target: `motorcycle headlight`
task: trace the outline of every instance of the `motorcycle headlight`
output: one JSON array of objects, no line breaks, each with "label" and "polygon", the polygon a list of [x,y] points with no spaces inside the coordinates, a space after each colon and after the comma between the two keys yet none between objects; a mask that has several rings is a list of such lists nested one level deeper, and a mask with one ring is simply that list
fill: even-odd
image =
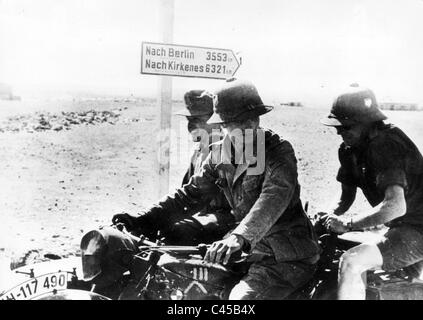
[{"label": "motorcycle headlight", "polygon": [[98,230],[93,230],[84,235],[84,236],[81,240],[81,255],[82,261],[83,279],[86,281],[90,281],[92,280],[101,273],[101,261],[105,253],[106,249],[106,242],[102,234]]},{"label": "motorcycle headlight", "polygon": [[181,290],[177,289],[174,289],[170,294],[170,299],[173,300],[182,300],[184,298],[184,294]]}]

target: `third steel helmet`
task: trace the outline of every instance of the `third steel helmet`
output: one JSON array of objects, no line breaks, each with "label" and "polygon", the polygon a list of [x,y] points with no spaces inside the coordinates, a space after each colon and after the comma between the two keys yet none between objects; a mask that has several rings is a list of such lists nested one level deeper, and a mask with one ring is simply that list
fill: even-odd
[{"label": "third steel helmet", "polygon": [[355,123],[370,123],[388,119],[381,111],[378,106],[374,93],[369,89],[357,86],[355,87],[351,87],[345,92],[337,96],[333,103],[330,114],[327,118],[321,119],[321,123],[328,126],[336,126],[351,125]]}]

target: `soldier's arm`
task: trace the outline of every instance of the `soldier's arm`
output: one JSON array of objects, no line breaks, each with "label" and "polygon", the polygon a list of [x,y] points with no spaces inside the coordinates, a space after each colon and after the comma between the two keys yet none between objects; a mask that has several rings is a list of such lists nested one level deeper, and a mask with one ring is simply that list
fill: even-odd
[{"label": "soldier's arm", "polygon": [[387,223],[399,217],[403,216],[406,212],[406,203],[404,195],[404,190],[402,186],[396,185],[391,185],[386,188],[385,193],[384,199],[381,204],[376,207],[365,216],[357,220],[353,220],[351,225],[352,229],[363,229]]},{"label": "soldier's arm", "polygon": [[153,205],[149,208],[140,214],[140,222],[154,225],[158,227],[165,226],[168,222],[172,214],[186,214],[187,216],[201,209],[211,201],[211,199],[219,190],[215,183],[216,179],[218,177],[210,158],[206,158],[199,174],[194,175],[189,179],[188,183],[177,189],[175,192],[168,195],[161,199],[158,203]]},{"label": "soldier's arm", "polygon": [[327,213],[331,214],[332,213],[336,215],[341,215],[348,211],[351,206],[355,200],[356,197],[357,187],[345,184],[341,184],[341,190],[340,195],[337,199],[334,205],[328,210],[327,209]]},{"label": "soldier's arm", "polygon": [[377,206],[356,221],[353,218],[352,228],[357,229],[367,228],[387,223],[406,214],[407,207],[405,197],[408,187],[406,171],[409,160],[407,151],[401,143],[389,136],[382,136],[373,141],[370,148],[372,163],[376,173],[376,186],[384,196],[383,201]]},{"label": "soldier's arm", "polygon": [[353,174],[353,159],[354,155],[352,154],[350,149],[346,148],[345,144],[341,144],[338,150],[338,155],[340,166],[336,177],[337,181],[341,183],[341,191],[335,201],[335,204],[330,207],[326,212],[330,214],[341,215],[348,211],[354,201],[356,197],[357,186],[357,182]]},{"label": "soldier's arm", "polygon": [[353,228],[360,229],[384,224],[404,215],[407,209],[405,195],[408,189],[408,185],[406,171],[407,165],[409,161],[408,154],[403,145],[389,136],[382,136],[378,139],[373,141],[371,148],[371,155],[372,163],[376,171],[376,187],[384,194],[384,198],[380,205],[374,208],[362,218],[353,222]]},{"label": "soldier's arm", "polygon": [[197,153],[195,149],[194,149],[191,154],[190,159],[190,164],[183,178],[181,187],[182,186],[188,183],[189,183],[190,178],[194,175],[194,161],[195,161],[197,157]]},{"label": "soldier's arm", "polygon": [[250,250],[254,248],[257,242],[261,240],[280,217],[287,208],[290,203],[296,187],[297,187],[297,170],[295,154],[289,143],[285,142],[285,146],[281,148],[277,155],[278,161],[266,166],[265,177],[263,183],[261,192],[258,198],[249,212],[241,221],[237,228],[231,233],[240,236],[246,240]]}]

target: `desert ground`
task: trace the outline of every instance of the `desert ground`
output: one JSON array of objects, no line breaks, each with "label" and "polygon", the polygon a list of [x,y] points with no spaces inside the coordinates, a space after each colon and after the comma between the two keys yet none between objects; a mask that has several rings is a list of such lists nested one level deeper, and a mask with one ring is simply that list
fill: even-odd
[{"label": "desert ground", "polygon": [[[110,224],[111,215],[122,211],[137,212],[157,200],[157,177],[155,169],[158,108],[154,100],[134,99],[105,99],[29,101],[0,101],[0,256],[9,258],[33,249],[43,253],[52,253],[63,256],[78,255],[80,239],[84,233],[98,226]],[[291,107],[276,105],[274,111],[262,117],[262,126],[271,128],[293,144],[298,161],[299,181],[302,187],[302,200],[310,202],[310,214],[332,201],[339,188],[335,178],[338,166],[337,151],[340,139],[332,128],[324,127],[318,120],[328,114],[328,110],[309,107]],[[418,145],[419,149],[423,151],[423,112],[386,111],[391,121],[401,127]],[[181,160],[171,162],[170,181],[171,190],[179,185],[189,162]],[[172,126],[180,134],[175,141],[188,141],[185,119],[172,115]],[[369,207],[360,192],[353,211],[358,213],[365,212]],[[180,101],[173,104],[173,111],[184,107]],[[189,153],[188,148],[181,148],[182,158]]]}]

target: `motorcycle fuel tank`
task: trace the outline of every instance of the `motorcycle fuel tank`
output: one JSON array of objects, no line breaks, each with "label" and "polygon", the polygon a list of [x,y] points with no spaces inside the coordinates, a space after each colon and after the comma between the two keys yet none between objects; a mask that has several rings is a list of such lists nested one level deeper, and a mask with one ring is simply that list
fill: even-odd
[{"label": "motorcycle fuel tank", "polygon": [[166,284],[166,291],[168,291],[169,298],[174,299],[175,296],[181,299],[195,300],[196,299],[221,299],[228,294],[230,288],[237,283],[242,275],[235,272],[219,264],[208,263],[199,258],[194,257],[186,259],[164,254],[157,264],[161,271],[161,275],[156,279],[163,279],[162,284]]}]

